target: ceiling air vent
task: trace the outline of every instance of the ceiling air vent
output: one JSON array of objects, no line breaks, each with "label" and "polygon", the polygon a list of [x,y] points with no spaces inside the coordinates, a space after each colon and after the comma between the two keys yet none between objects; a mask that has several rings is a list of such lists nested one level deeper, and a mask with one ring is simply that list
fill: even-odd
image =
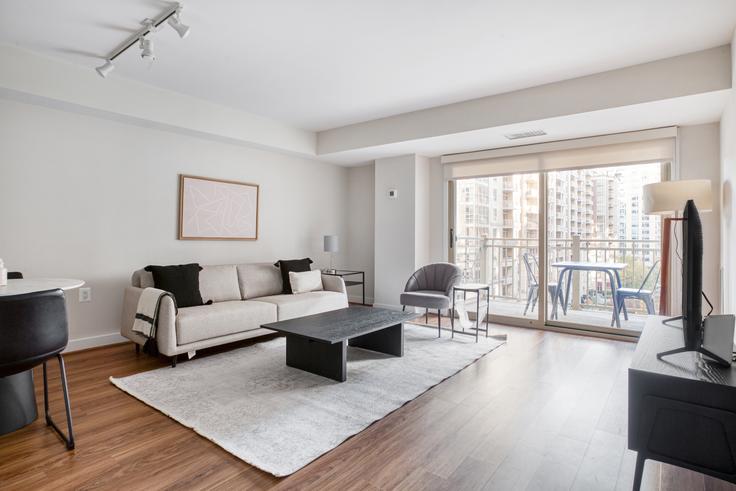
[{"label": "ceiling air vent", "polygon": [[516,133],[513,133],[504,135],[507,139],[512,140],[527,138],[546,135],[547,133],[542,130],[533,130],[529,131]]}]

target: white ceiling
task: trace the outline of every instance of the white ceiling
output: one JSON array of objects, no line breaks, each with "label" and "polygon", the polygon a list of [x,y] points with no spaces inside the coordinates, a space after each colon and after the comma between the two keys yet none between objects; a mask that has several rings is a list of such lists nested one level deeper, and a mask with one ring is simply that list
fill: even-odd
[{"label": "white ceiling", "polygon": [[[622,67],[729,43],[736,21],[736,0],[531,0],[521,1],[473,0],[272,0],[268,1],[216,0],[187,0],[182,20],[193,27],[190,37],[181,41],[169,27],[155,35],[157,62],[146,68],[134,48],[125,54],[112,76],[126,77],[273,118],[308,130],[320,130]],[[156,16],[171,4],[158,0],[0,0],[0,42],[15,44],[92,67],[136,29],[143,18]]]}]

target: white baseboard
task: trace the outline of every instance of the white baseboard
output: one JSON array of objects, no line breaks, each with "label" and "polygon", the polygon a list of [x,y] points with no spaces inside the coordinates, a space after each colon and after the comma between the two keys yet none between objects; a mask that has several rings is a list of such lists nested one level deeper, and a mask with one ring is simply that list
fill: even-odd
[{"label": "white baseboard", "polygon": [[[363,299],[362,295],[349,295],[348,297],[348,301],[352,303],[356,303],[360,304],[363,300]],[[365,300],[366,304],[371,305],[373,304],[373,298],[371,297],[366,297]]]},{"label": "white baseboard", "polygon": [[69,340],[67,347],[64,352],[71,352],[96,347],[119,343],[128,341],[129,340],[116,332],[112,333]]}]

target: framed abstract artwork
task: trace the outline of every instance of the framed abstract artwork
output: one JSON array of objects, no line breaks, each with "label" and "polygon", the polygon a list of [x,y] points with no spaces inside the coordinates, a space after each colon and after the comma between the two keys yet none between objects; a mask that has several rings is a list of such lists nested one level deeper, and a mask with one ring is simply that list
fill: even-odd
[{"label": "framed abstract artwork", "polygon": [[180,175],[179,190],[179,240],[257,240],[258,236],[259,188],[257,184],[185,175]]}]

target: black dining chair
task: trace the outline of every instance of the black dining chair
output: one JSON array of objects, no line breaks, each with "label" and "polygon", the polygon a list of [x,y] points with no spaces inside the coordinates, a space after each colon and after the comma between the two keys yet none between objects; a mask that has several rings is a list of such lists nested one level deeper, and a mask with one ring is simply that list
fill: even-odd
[{"label": "black dining chair", "polygon": [[8,272],[7,275],[7,279],[23,279],[23,275],[22,272]]},{"label": "black dining chair", "polygon": [[[70,405],[64,361],[61,353],[68,344],[68,325],[65,301],[62,289],[46,291],[0,297],[0,337],[3,341],[0,345],[0,377],[5,377],[29,370],[41,364],[43,365],[44,408],[46,424],[51,426],[59,434],[66,444],[67,449],[74,449],[74,440]],[[68,432],[66,437],[49,415],[47,371],[46,362],[54,357],[58,359],[65,404]]]}]

